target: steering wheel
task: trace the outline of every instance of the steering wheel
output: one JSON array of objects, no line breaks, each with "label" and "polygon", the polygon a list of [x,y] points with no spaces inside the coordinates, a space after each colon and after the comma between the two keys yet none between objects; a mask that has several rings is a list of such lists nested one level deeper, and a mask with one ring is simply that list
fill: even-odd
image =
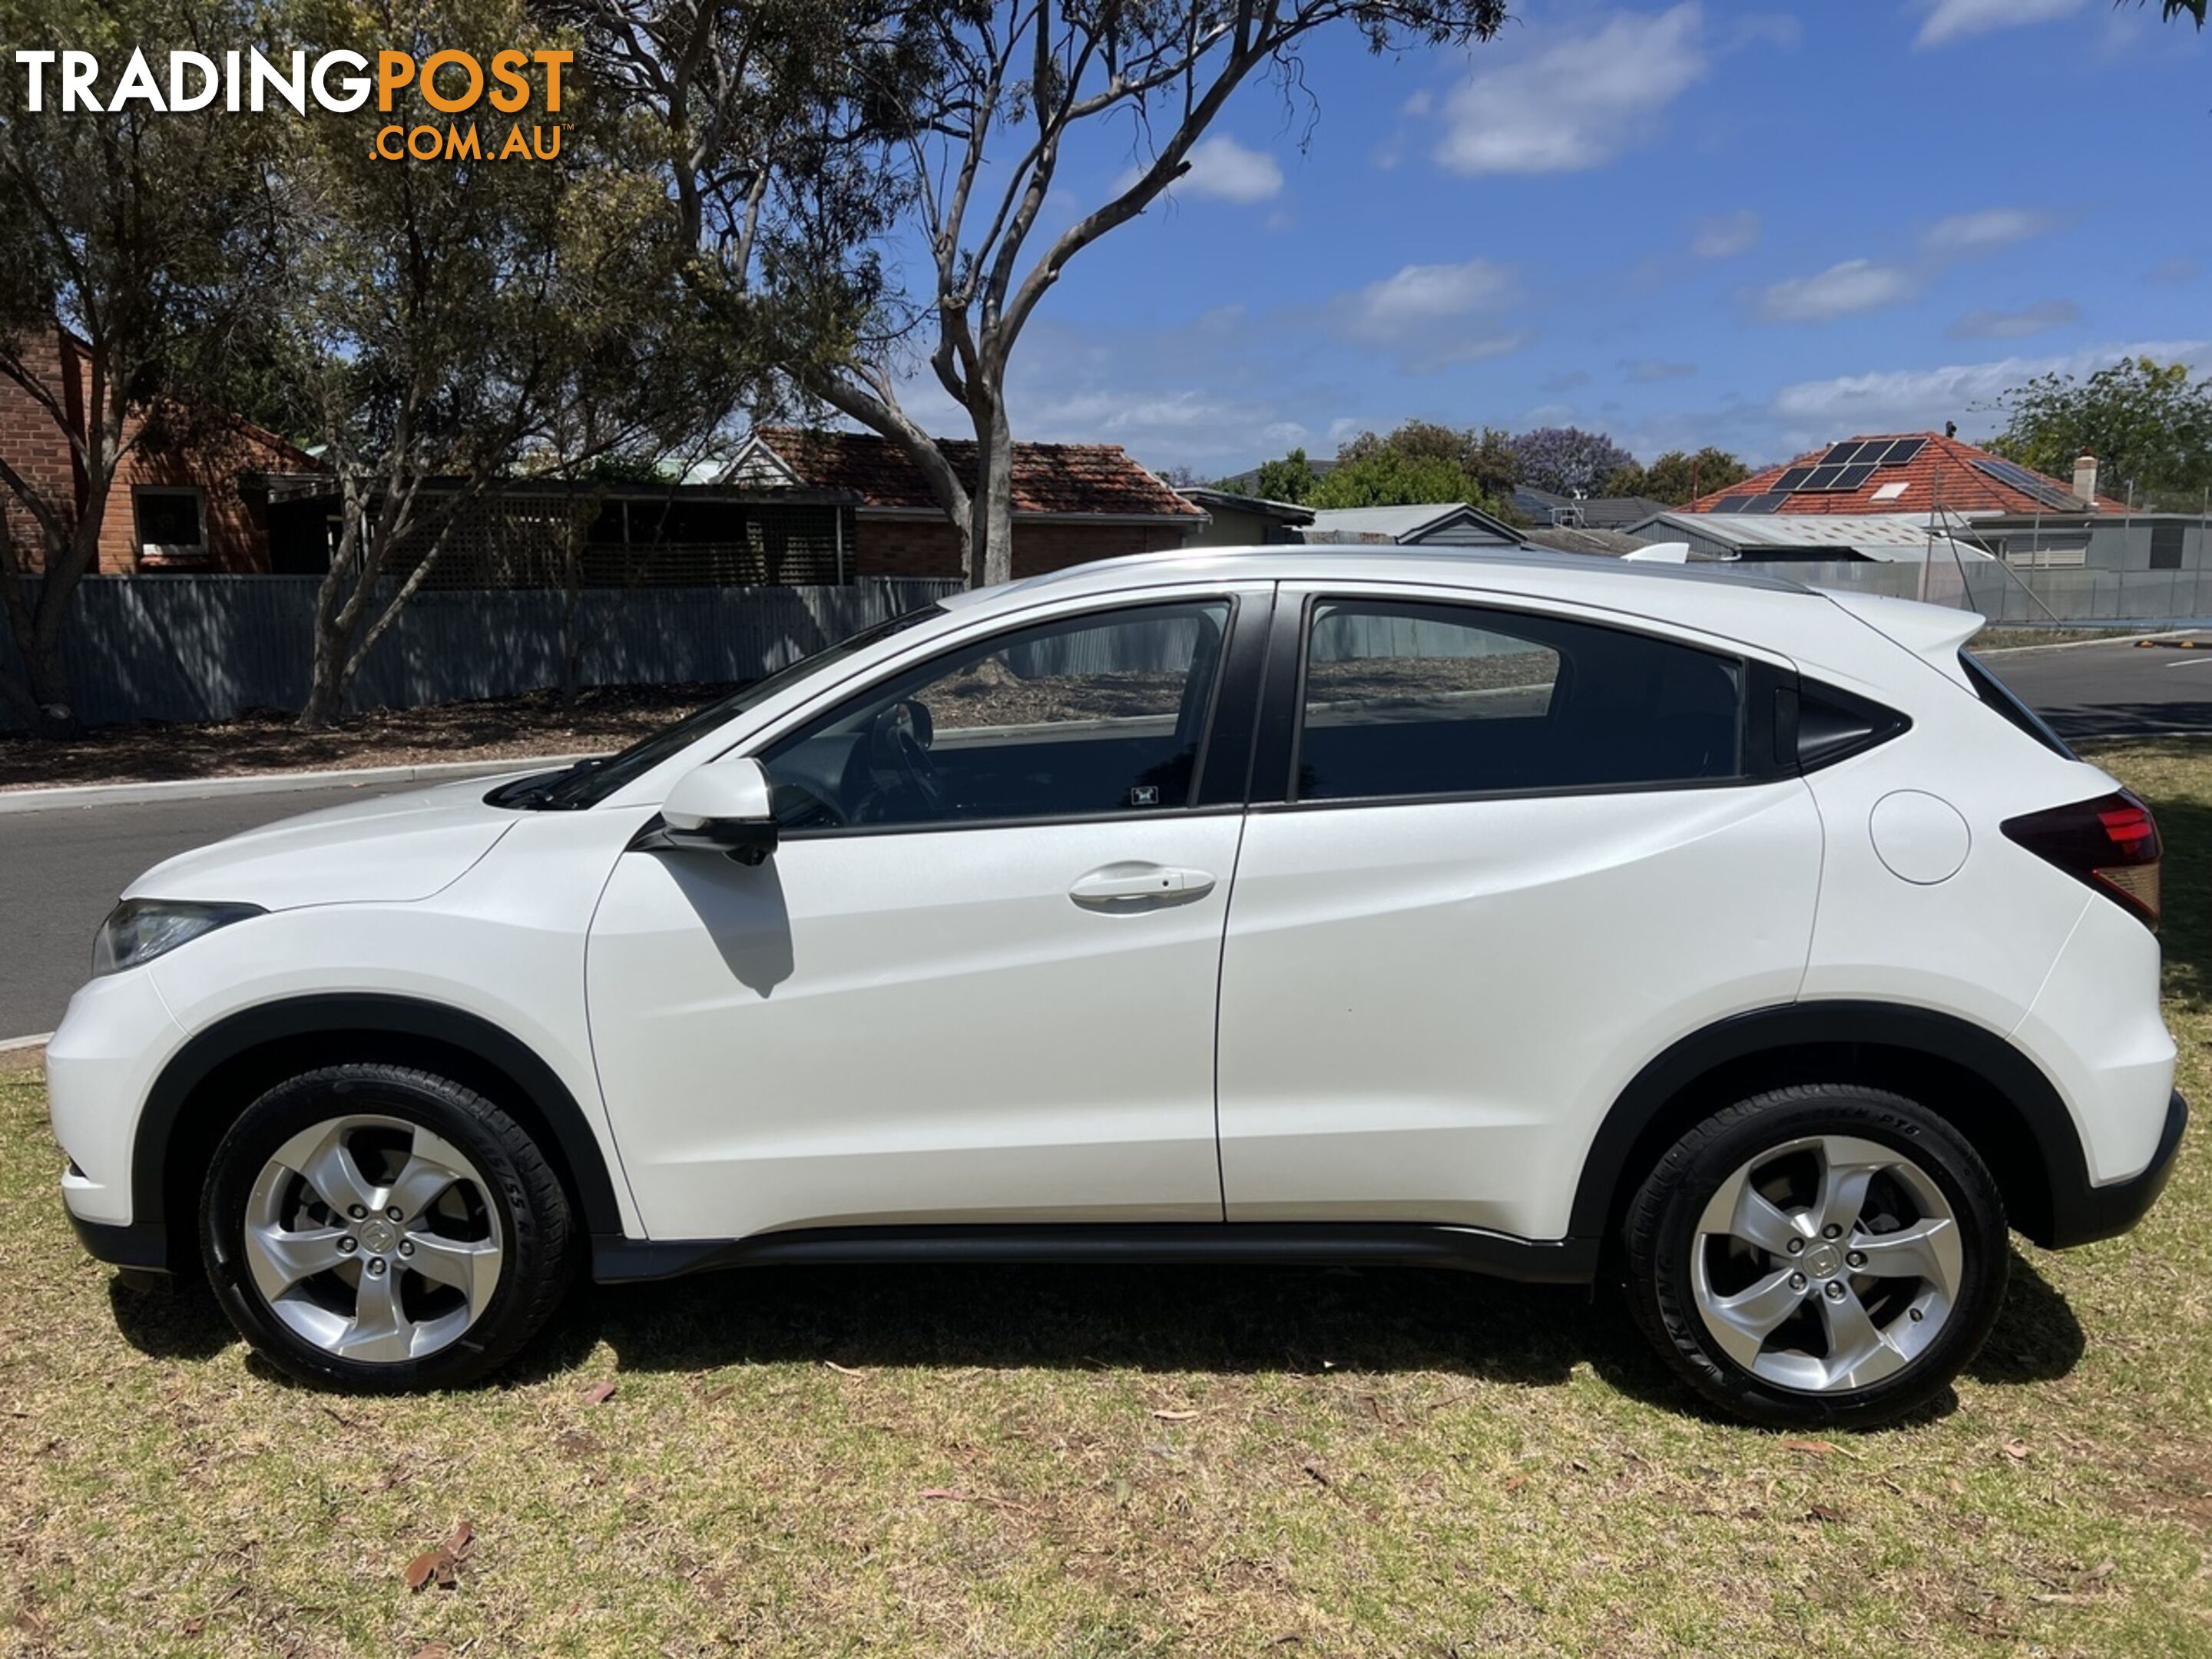
[{"label": "steering wheel", "polygon": [[876,780],[878,808],[884,795],[890,793],[886,782],[913,801],[917,817],[934,817],[944,813],[946,798],[929,750],[933,741],[933,720],[926,705],[909,697],[889,705],[874,717],[869,726],[868,750],[870,769]]}]

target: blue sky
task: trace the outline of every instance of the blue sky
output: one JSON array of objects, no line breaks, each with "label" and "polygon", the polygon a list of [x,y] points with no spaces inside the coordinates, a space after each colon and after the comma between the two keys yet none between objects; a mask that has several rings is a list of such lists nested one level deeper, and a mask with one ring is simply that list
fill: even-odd
[{"label": "blue sky", "polygon": [[[1347,38],[1312,43],[1301,103],[1259,82],[1240,93],[1176,195],[1078,258],[1018,346],[1011,380],[1018,436],[1121,442],[1152,466],[1188,465],[1208,476],[1416,416],[1461,424],[1571,422],[1606,429],[1642,456],[1713,442],[1761,462],[1852,433],[1958,423],[1967,436],[1992,429],[1991,395],[2044,368],[2083,369],[2137,349],[2212,364],[2212,37],[2099,0],[1844,0],[1758,8],[1700,0],[1641,9],[1532,0],[1494,43],[1374,59]],[[1127,129],[1099,132],[1065,165],[1048,226],[1101,200],[1133,160]],[[909,405],[935,429],[957,434],[958,415],[917,385]]]}]

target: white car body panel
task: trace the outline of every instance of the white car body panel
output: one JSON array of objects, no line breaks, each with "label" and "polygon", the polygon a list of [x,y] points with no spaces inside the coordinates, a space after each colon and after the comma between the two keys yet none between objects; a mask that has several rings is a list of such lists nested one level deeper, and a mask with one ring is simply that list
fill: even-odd
[{"label": "white car body panel", "polygon": [[1564,1236],[1584,1153],[1625,1080],[1674,1042],[1716,1019],[1792,1000],[1804,975],[1820,875],[1820,825],[1802,780],[1756,786],[1370,806],[1318,806],[1254,812],[1244,840],[1223,970],[1220,1077],[1223,1184],[1231,1220],[1388,1218],[1455,1222],[1538,1239]]},{"label": "white car body panel", "polygon": [[290,817],[171,858],[147,871],[125,890],[125,897],[251,902],[271,910],[337,902],[406,902],[427,898],[456,880],[516,825],[517,814],[484,804],[490,780],[473,779],[337,806]]},{"label": "white car body panel", "polygon": [[[732,1237],[782,1227],[963,1220],[1219,1220],[1213,1112],[1213,995],[1241,816],[1231,814],[790,840],[757,869],[710,856],[636,853],[622,859],[593,923],[588,978],[593,1038],[612,1121],[654,1237]],[[1073,902],[1068,888],[1087,872],[1127,860],[1204,871],[1217,878],[1210,892],[1133,914],[1101,914]]]}]

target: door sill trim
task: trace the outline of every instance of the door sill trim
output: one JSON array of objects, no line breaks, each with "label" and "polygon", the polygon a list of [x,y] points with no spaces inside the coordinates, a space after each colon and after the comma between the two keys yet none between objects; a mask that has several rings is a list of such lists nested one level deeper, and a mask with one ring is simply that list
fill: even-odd
[{"label": "door sill trim", "polygon": [[1456,1269],[1534,1283],[1589,1284],[1595,1277],[1600,1243],[1594,1239],[1530,1240],[1476,1228],[1430,1223],[1327,1223],[1018,1224],[824,1228],[778,1231],[732,1240],[642,1241],[611,1235],[593,1236],[592,1278],[601,1283],[662,1279],[702,1271],[751,1266],[973,1262],[1115,1265],[1214,1263],[1295,1266],[1401,1266]]}]

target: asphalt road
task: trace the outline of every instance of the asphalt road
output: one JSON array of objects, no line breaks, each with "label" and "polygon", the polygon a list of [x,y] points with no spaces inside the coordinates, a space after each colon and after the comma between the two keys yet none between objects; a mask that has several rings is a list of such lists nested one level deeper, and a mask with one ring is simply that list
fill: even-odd
[{"label": "asphalt road", "polygon": [[[2062,735],[2069,738],[2147,735],[2173,732],[2212,732],[2212,648],[2191,650],[2112,644],[1997,654],[1984,660],[2018,696],[2042,714]],[[2212,635],[2198,637],[2212,646]]]},{"label": "asphalt road", "polygon": [[[87,972],[92,934],[123,887],[148,867],[178,852],[299,812],[419,785],[395,784],[0,815],[0,870],[6,871],[5,951],[0,951],[0,1040],[51,1030]],[[2212,652],[2096,645],[1992,658],[1989,665],[2069,738],[2180,731],[2212,732]]]},{"label": "asphalt road", "polygon": [[4,950],[0,950],[0,1040],[52,1030],[75,989],[87,978],[93,934],[124,887],[149,866],[170,856],[264,823],[316,809],[422,786],[401,783],[143,804],[61,808],[0,815],[0,870],[5,870]]}]

